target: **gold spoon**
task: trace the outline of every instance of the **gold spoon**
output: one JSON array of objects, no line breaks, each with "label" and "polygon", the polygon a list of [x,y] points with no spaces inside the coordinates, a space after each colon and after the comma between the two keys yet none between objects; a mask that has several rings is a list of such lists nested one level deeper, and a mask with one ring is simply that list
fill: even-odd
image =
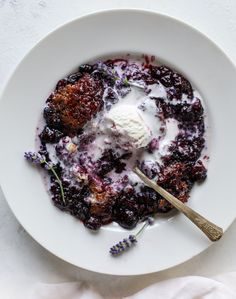
[{"label": "gold spoon", "polygon": [[211,241],[215,241],[219,240],[222,236],[223,232],[222,228],[219,227],[205,218],[189,207],[184,204],[179,200],[168,192],[146,176],[136,167],[133,170],[142,180],[144,183],[157,192],[162,196],[178,210],[181,212],[193,222]]}]

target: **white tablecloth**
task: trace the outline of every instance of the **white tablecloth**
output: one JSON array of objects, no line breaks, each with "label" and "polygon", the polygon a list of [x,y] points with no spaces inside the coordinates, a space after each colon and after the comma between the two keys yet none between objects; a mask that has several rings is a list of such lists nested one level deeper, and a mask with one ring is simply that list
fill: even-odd
[{"label": "white tablecloth", "polygon": [[[192,25],[206,34],[220,46],[236,64],[236,0],[230,0],[113,0],[0,0],[0,90],[17,64],[31,47],[46,34],[61,24],[86,13],[98,10],[121,7],[128,7],[152,9],[178,18]],[[91,283],[104,294],[112,294],[118,296],[127,296],[154,282],[168,278],[172,278],[185,275],[202,275],[209,276],[228,271],[236,271],[236,222],[231,226],[221,241],[211,246],[208,250],[189,261],[179,266],[159,273],[137,277],[113,277],[89,272],[72,266],[58,259],[46,251],[31,238],[18,223],[11,212],[1,192],[0,194],[0,297],[5,299],[12,298],[14,294],[37,282],[58,282],[71,281],[79,279]],[[2,286],[9,286],[8,294],[1,294]]]}]

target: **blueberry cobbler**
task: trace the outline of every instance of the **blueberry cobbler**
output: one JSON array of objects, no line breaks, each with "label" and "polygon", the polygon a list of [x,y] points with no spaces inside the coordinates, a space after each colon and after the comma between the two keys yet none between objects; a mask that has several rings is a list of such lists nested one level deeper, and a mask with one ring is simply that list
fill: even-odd
[{"label": "blueberry cobbler", "polygon": [[206,177],[206,171],[202,152],[206,146],[205,137],[204,111],[199,93],[193,89],[189,81],[177,72],[166,66],[160,64],[152,57],[143,56],[142,58],[126,55],[121,58],[117,58],[81,65],[76,72],[61,80],[57,83],[56,87],[47,100],[43,112],[44,123],[39,134],[40,144],[39,152],[45,159],[48,165],[53,165],[53,171],[48,167],[49,189],[53,203],[60,209],[69,213],[82,221],[87,228],[95,230],[114,221],[124,228],[133,229],[138,222],[153,214],[169,212],[173,207],[153,190],[146,186],[132,170],[136,164],[148,178],[152,179],[183,202],[187,201],[191,190],[195,182],[203,181]]}]

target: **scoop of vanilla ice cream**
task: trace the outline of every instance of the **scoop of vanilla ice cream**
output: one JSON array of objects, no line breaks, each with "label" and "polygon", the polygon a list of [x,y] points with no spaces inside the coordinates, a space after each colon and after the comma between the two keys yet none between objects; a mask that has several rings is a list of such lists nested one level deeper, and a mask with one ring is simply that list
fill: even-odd
[{"label": "scoop of vanilla ice cream", "polygon": [[109,111],[105,117],[107,132],[111,134],[112,136],[116,138],[116,142],[122,147],[126,147],[141,148],[146,146],[151,141],[152,137],[152,133],[140,114],[137,107],[131,105],[127,105],[123,104],[115,106]]}]

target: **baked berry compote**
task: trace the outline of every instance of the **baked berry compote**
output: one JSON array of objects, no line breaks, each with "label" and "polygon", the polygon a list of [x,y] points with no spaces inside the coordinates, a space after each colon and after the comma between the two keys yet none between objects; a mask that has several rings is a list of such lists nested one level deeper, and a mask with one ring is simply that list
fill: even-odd
[{"label": "baked berry compote", "polygon": [[202,151],[206,148],[205,131],[205,117],[201,97],[184,76],[172,69],[157,62],[154,57],[125,55],[117,58],[113,58],[82,65],[73,73],[58,82],[55,89],[47,99],[43,112],[44,123],[39,134],[40,144],[39,152],[45,157],[47,162],[52,164],[63,186],[64,197],[63,199],[59,181],[52,172],[48,170],[49,186],[52,200],[56,207],[71,214],[82,221],[87,228],[97,230],[103,225],[116,221],[121,226],[128,229],[134,228],[138,222],[150,215],[157,213],[165,213],[171,210],[172,206],[158,194],[144,184],[132,170],[136,165],[151,179],[155,181],[183,202],[187,201],[194,183],[205,180],[207,171],[204,162]]}]

